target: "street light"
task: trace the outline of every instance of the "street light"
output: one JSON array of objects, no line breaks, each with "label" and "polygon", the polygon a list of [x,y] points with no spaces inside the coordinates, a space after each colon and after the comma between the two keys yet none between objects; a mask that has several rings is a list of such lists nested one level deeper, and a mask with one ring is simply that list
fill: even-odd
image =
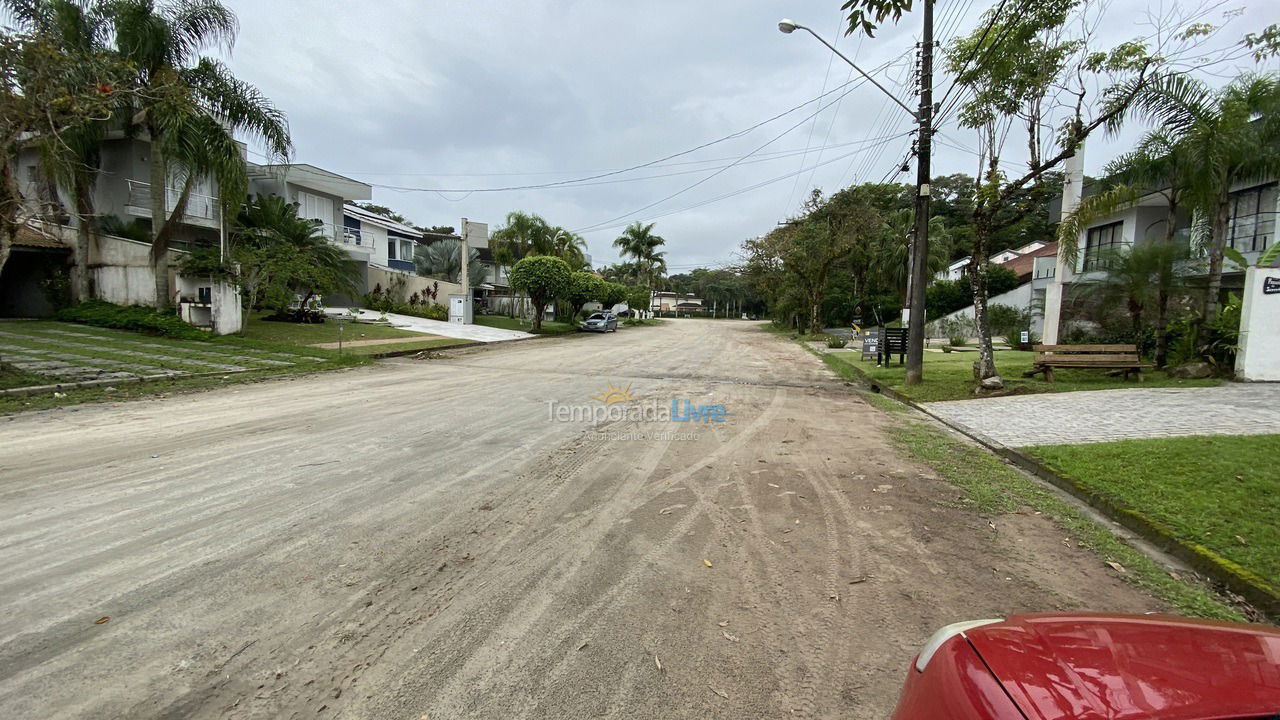
[{"label": "street light", "polygon": [[871,76],[860,68],[847,57],[809,27],[799,24],[789,19],[785,18],[778,22],[778,29],[785,34],[790,34],[797,29],[805,30],[825,45],[833,52],[903,109],[915,119],[919,120],[919,115],[895,96]]},{"label": "street light", "polygon": [[915,236],[910,255],[909,296],[908,337],[905,381],[908,386],[922,382],[925,312],[925,286],[927,281],[928,230],[930,191],[930,168],[933,107],[932,96],[933,0],[923,0],[924,26],[921,59],[920,105],[918,111],[914,111],[812,29],[785,18],[777,24],[783,34],[791,34],[797,29],[803,29],[813,36],[907,112],[918,123],[917,154],[917,194],[915,212]]}]

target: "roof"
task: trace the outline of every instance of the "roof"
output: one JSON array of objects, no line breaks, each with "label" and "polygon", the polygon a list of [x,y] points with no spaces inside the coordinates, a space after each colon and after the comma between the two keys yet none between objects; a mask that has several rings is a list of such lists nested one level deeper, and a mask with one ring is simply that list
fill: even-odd
[{"label": "roof", "polygon": [[1058,243],[1054,241],[1041,248],[1018,256],[1002,263],[1002,266],[1014,271],[1020,278],[1024,276],[1029,275],[1034,271],[1034,266],[1035,258],[1054,255],[1057,253]]},{"label": "roof", "polygon": [[12,245],[19,247],[64,250],[69,248],[60,239],[43,234],[29,227],[20,227],[17,231]]},{"label": "roof", "polygon": [[271,164],[257,165],[249,162],[250,173],[259,177],[270,178],[306,187],[340,197],[346,200],[369,200],[372,196],[372,185],[305,163],[279,164]]},{"label": "roof", "polygon": [[361,222],[369,222],[387,229],[417,238],[423,238],[423,232],[411,226],[395,221],[372,212],[358,206],[353,203],[345,203],[343,207],[343,213]]}]

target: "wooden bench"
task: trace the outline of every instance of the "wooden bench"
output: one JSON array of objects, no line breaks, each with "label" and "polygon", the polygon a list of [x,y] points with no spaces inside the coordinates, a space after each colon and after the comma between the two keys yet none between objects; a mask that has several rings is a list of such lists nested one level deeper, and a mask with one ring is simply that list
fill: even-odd
[{"label": "wooden bench", "polygon": [[1139,356],[1136,345],[1110,344],[1098,345],[1038,345],[1033,348],[1037,353],[1031,370],[1024,373],[1025,378],[1043,372],[1047,382],[1053,382],[1053,368],[1076,369],[1104,369],[1122,371],[1127,381],[1130,374],[1135,374],[1138,382],[1142,382],[1142,369],[1153,367],[1151,363],[1144,363]]},{"label": "wooden bench", "polygon": [[907,347],[907,336],[908,330],[904,328],[881,328],[877,354],[877,366],[886,366],[890,363],[894,354],[899,355],[899,364],[903,364]]}]

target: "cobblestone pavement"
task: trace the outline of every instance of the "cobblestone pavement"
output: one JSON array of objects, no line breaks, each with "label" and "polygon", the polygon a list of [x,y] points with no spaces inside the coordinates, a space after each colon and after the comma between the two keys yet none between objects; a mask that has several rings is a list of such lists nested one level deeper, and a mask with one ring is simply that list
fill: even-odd
[{"label": "cobblestone pavement", "polygon": [[931,412],[1009,447],[1036,445],[1106,442],[1122,439],[1200,435],[1239,435],[1280,433],[1280,384],[1232,383],[1217,387],[1129,389],[1076,392],[928,403],[923,405]]},{"label": "cobblestone pavement", "polygon": [[69,382],[140,377],[162,377],[209,371],[234,372],[317,362],[318,358],[284,352],[176,342],[165,343],[137,334],[96,328],[92,329],[46,322],[22,322],[0,324],[0,355],[6,363],[18,369],[44,376],[52,381]]}]

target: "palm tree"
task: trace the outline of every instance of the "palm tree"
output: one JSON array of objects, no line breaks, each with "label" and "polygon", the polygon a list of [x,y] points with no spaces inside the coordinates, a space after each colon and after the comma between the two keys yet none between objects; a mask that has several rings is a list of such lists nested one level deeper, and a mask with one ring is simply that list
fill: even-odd
[{"label": "palm tree", "polygon": [[[91,296],[88,262],[91,238],[97,234],[97,221],[93,194],[101,163],[100,149],[108,124],[104,119],[76,124],[54,137],[43,137],[38,143],[43,174],[65,189],[71,198],[77,220],[77,239],[73,256],[77,270],[74,289],[77,299],[88,300]],[[107,51],[107,18],[101,2],[88,3],[71,0],[0,0],[0,5],[18,29],[43,37],[69,57],[87,58],[101,55]]]},{"label": "palm tree", "polygon": [[232,241],[232,256],[241,266],[241,280],[246,302],[252,309],[260,300],[273,304],[282,312],[300,295],[298,318],[305,318],[308,301],[318,293],[355,293],[359,277],[358,268],[343,249],[328,241],[320,228],[320,221],[298,217],[298,204],[275,195],[251,198],[239,212]]},{"label": "palm tree", "polygon": [[[523,258],[538,254],[551,254],[550,226],[540,215],[518,211],[512,211],[507,214],[504,226],[494,231],[490,236],[489,243],[496,262],[503,267],[510,267]],[[512,301],[507,305],[510,317],[515,317],[515,305]]]},{"label": "palm tree", "polygon": [[1156,365],[1163,367],[1167,359],[1167,323],[1169,299],[1183,288],[1189,260],[1189,252],[1187,246],[1171,242],[1148,242],[1114,252],[1101,261],[1103,272],[1099,278],[1078,283],[1079,291],[1095,302],[1104,313],[1120,308],[1130,319],[1134,342],[1140,344],[1152,309],[1155,313]]},{"label": "palm tree", "polygon": [[[445,240],[417,247],[413,260],[417,274],[426,277],[432,277],[452,282],[459,282],[461,270],[461,250],[463,243]],[[467,271],[469,286],[474,288],[484,282],[487,271],[481,263],[478,251],[473,248],[469,248]]]},{"label": "palm tree", "polygon": [[1209,223],[1208,262],[1208,290],[1205,296],[1203,318],[1210,319],[1217,313],[1230,214],[1230,193],[1233,186],[1252,181],[1260,181],[1280,174],[1280,76],[1246,73],[1222,89],[1213,89],[1203,82],[1184,75],[1172,75],[1162,79],[1137,98],[1135,109],[1165,127],[1174,143],[1186,154],[1184,159],[1189,171],[1184,193],[1193,206]]},{"label": "palm tree", "polygon": [[[168,307],[168,249],[196,181],[211,176],[218,184],[223,212],[242,203],[247,187],[246,168],[233,134],[240,131],[262,142],[271,155],[286,159],[292,147],[285,117],[257,88],[234,77],[223,63],[200,55],[208,47],[232,48],[239,27],[235,15],[218,0],[171,0],[160,5],[154,0],[114,0],[108,6],[117,51],[136,68],[135,82],[141,98],[130,119],[135,128],[146,132],[150,143],[150,199],[153,233],[151,260],[155,272],[156,307]],[[167,208],[170,178],[181,184],[175,203]]]},{"label": "palm tree", "polygon": [[548,253],[564,259],[574,271],[582,269],[586,266],[586,253],[587,245],[585,240],[582,236],[558,226],[549,230],[552,252]]},{"label": "palm tree", "polygon": [[643,224],[638,221],[626,228],[613,244],[624,257],[631,257],[644,268],[648,288],[653,291],[655,274],[660,274],[666,272],[665,253],[657,249],[665,244],[665,239],[653,233],[655,223]]}]

